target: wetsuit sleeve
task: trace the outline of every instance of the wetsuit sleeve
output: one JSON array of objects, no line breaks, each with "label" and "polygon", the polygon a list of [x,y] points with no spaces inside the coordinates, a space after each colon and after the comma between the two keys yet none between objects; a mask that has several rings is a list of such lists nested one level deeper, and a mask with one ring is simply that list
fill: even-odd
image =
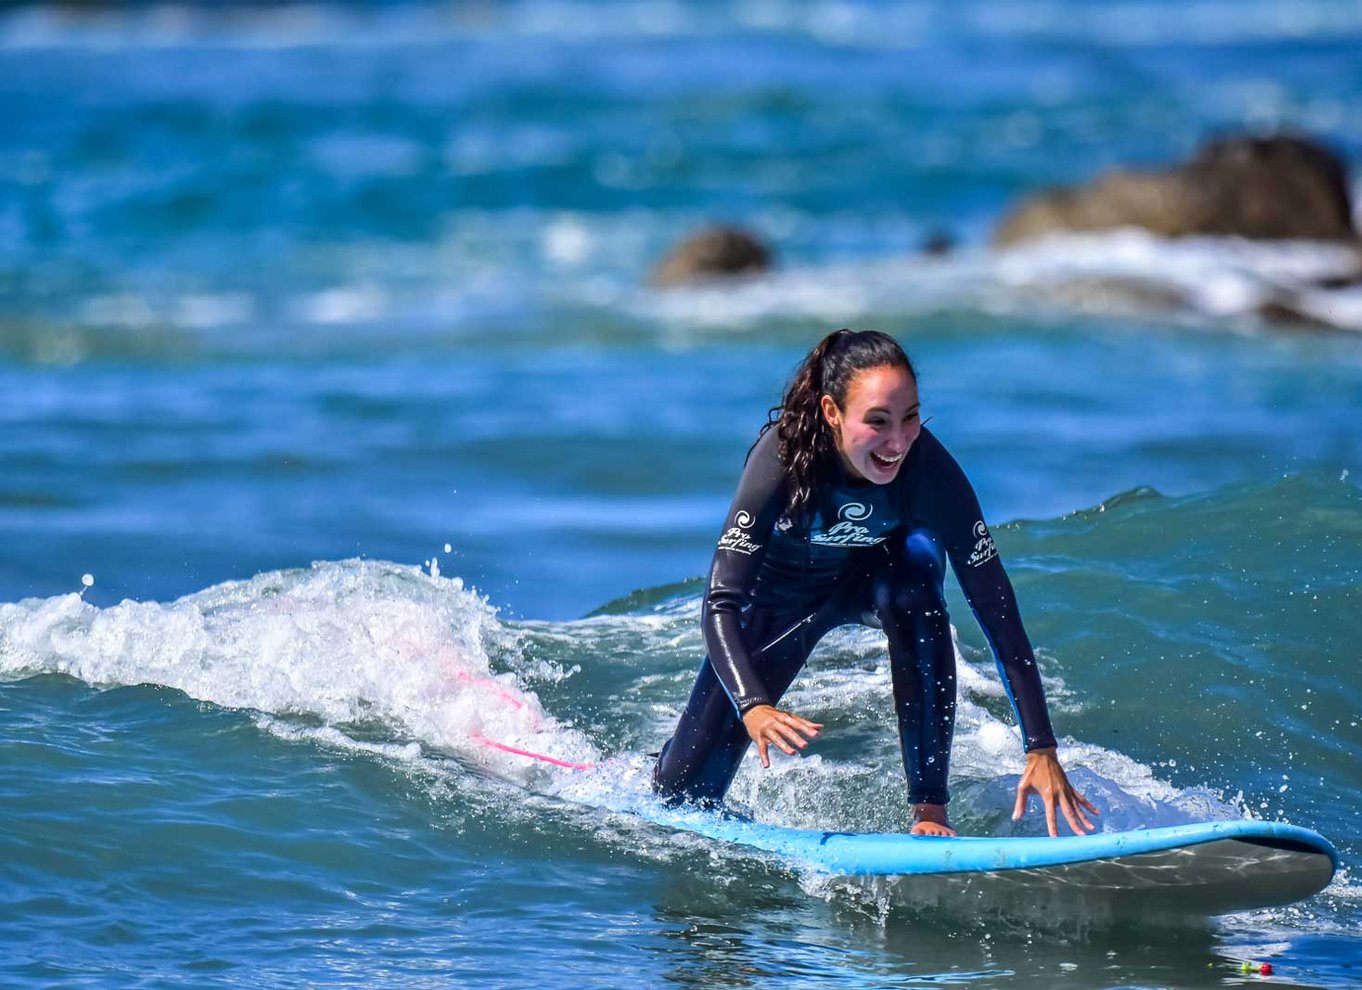
[{"label": "wetsuit sleeve", "polygon": [[960,466],[940,442],[924,428],[917,442],[923,446],[921,472],[913,516],[942,540],[959,583],[988,640],[1020,724],[1027,752],[1056,745],[1035,655],[1022,623],[1015,594],[987,527],[976,494]]},{"label": "wetsuit sleeve", "polygon": [[750,601],[752,589],[785,499],[786,472],[779,458],[777,430],[767,429],[749,456],[714,555],[702,612],[702,630],[712,668],[740,715],[755,706],[772,703],[754,669],[742,633],[742,614]]}]

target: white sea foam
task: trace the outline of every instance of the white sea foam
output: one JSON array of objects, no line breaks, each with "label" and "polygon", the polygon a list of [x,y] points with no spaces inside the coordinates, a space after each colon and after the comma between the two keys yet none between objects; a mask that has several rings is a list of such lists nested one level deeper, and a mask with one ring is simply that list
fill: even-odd
[{"label": "white sea foam", "polygon": [[506,635],[485,601],[451,581],[389,564],[353,561],[316,565],[308,570],[262,574],[248,581],[220,585],[168,604],[127,602],[100,610],[75,595],[0,605],[0,673],[8,677],[60,672],[97,685],[156,684],[174,688],[200,700],[275,716],[316,718],[335,731],[355,723],[378,723],[391,735],[462,758],[527,785],[538,763],[500,747],[520,749],[565,762],[593,762],[599,755],[582,734],[557,723],[511,671],[493,671],[488,650]]},{"label": "white sea foam", "polygon": [[256,317],[255,301],[249,296],[239,293],[223,293],[219,294],[195,294],[182,296],[174,306],[174,321],[183,328],[200,330],[248,324]]},{"label": "white sea foam", "polygon": [[294,307],[294,316],[304,322],[323,324],[345,324],[376,320],[387,312],[388,301],[384,292],[375,285],[349,285],[321,291],[298,301]]}]

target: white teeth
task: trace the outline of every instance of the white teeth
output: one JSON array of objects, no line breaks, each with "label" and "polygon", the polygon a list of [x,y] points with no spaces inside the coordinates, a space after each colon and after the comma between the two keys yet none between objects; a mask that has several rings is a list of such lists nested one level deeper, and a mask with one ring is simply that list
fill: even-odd
[{"label": "white teeth", "polygon": [[899,462],[905,454],[902,453],[892,457],[887,457],[872,451],[872,456],[878,461],[887,465],[891,465]]}]

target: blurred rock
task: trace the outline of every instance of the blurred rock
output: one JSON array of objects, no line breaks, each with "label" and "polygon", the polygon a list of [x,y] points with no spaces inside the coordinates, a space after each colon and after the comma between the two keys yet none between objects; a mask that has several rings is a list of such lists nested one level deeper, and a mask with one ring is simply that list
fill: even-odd
[{"label": "blurred rock", "polygon": [[949,230],[942,228],[933,228],[922,241],[920,249],[923,254],[930,257],[942,257],[951,253],[956,248],[956,241],[953,235]]},{"label": "blurred rock", "polygon": [[1362,285],[1362,256],[1359,256],[1359,266],[1350,273],[1338,274],[1319,279],[1314,283],[1318,288],[1327,289],[1340,289],[1351,288]]},{"label": "blurred rock", "polygon": [[654,286],[669,287],[699,280],[760,273],[769,270],[771,263],[771,251],[755,235],[738,227],[718,225],[702,229],[673,248],[652,273],[650,281]]},{"label": "blurred rock", "polygon": [[1288,293],[1283,293],[1259,303],[1255,314],[1264,321],[1280,327],[1307,330],[1323,331],[1337,329],[1335,324],[1315,313],[1306,311],[1295,296]]},{"label": "blurred rock", "polygon": [[1347,172],[1342,159],[1320,144],[1291,135],[1265,138],[1229,137],[1208,142],[1188,164],[1160,172],[1114,171],[1087,186],[1051,190],[1025,202],[1005,218],[994,233],[994,243],[1003,246],[1062,232],[1103,230],[1131,226],[1144,228],[1163,236],[1218,235],[1263,239],[1355,240]]}]

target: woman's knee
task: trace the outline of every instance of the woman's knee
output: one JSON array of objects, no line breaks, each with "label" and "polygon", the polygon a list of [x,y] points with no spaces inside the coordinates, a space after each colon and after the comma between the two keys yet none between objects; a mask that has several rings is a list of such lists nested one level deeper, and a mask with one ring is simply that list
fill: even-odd
[{"label": "woman's knee", "polygon": [[716,803],[721,801],[738,769],[748,744],[745,728],[738,719],[711,720],[704,724],[683,714],[675,734],[664,746],[654,767],[652,781],[654,793],[666,803],[681,801],[701,803]]},{"label": "woman's knee", "polygon": [[887,608],[904,613],[926,613],[944,610],[944,591],[945,553],[940,543],[933,534],[925,530],[915,530],[905,538],[901,550],[876,586],[876,606],[882,610]]},{"label": "woman's knee", "polygon": [[944,580],[945,564],[945,550],[938,538],[931,531],[924,529],[915,529],[904,540],[903,553],[911,569],[933,575],[938,585]]}]

